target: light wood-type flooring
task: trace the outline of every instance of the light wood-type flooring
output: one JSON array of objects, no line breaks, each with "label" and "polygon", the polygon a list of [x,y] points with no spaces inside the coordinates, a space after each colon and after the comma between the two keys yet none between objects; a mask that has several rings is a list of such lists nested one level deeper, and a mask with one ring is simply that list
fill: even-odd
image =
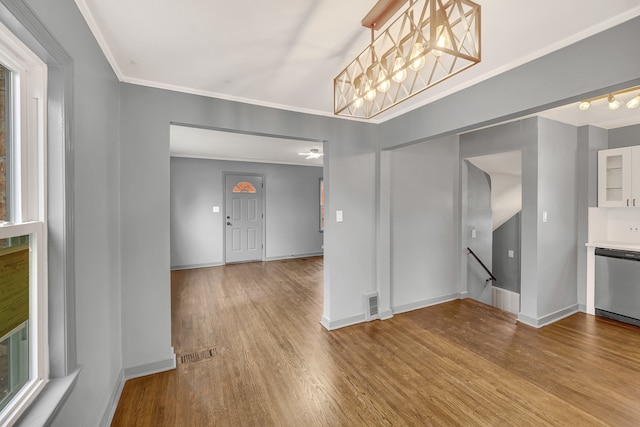
[{"label": "light wood-type flooring", "polygon": [[515,316],[470,300],[458,300],[399,315],[385,321],[375,321],[328,332],[319,323],[322,313],[322,257],[178,271],[172,273],[172,301],[173,341],[177,357],[210,349],[210,358],[178,364],[176,370],[126,381],[112,426],[456,426],[640,426],[640,330],[580,313],[538,330],[516,322]]}]

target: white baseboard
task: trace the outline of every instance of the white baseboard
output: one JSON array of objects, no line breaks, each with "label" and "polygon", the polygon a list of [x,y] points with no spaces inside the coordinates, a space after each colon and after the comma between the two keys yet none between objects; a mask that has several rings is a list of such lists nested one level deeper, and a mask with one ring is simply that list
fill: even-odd
[{"label": "white baseboard", "polygon": [[124,387],[125,381],[125,373],[124,369],[121,369],[116,382],[116,386],[113,391],[110,398],[106,409],[103,415],[102,419],[100,423],[100,427],[109,427],[111,424]]},{"label": "white baseboard", "polygon": [[353,316],[335,321],[331,321],[323,315],[321,322],[323,327],[328,330],[333,330],[365,322],[365,315],[363,314]]},{"label": "white baseboard", "polygon": [[222,262],[216,262],[212,263],[196,264],[180,265],[172,266],[170,267],[171,271],[180,270],[184,270],[202,268],[214,267],[224,265]]},{"label": "white baseboard", "polygon": [[322,252],[314,252],[316,253],[298,254],[294,254],[287,256],[281,256],[267,257],[266,256],[265,261],[273,261],[291,259],[302,258],[313,257],[322,256],[325,254]]},{"label": "white baseboard", "polygon": [[461,292],[432,298],[403,305],[392,307],[392,313],[397,314],[415,310],[428,307],[434,305],[458,299],[461,299]]},{"label": "white baseboard", "polygon": [[125,381],[131,379],[149,375],[166,371],[171,370],[176,368],[176,357],[174,352],[173,354],[173,348],[171,348],[172,355],[166,359],[153,362],[143,365],[136,366],[130,367],[124,369],[124,375]]},{"label": "white baseboard", "polygon": [[492,286],[492,306],[511,313],[516,314],[520,313],[520,294],[515,292],[504,289],[498,287]]},{"label": "white baseboard", "polygon": [[385,320],[389,319],[393,317],[393,311],[391,310],[387,310],[379,313],[380,320]]},{"label": "white baseboard", "polygon": [[175,369],[176,367],[176,358],[173,347],[171,347],[171,355],[169,358],[147,364],[121,369],[116,382],[116,385],[112,393],[100,423],[100,427],[106,427],[110,426],[114,416],[126,381],[130,379],[136,378]]},{"label": "white baseboard", "polygon": [[533,327],[538,328],[548,325],[578,312],[578,303],[539,318],[534,318],[520,313],[517,319],[518,321]]}]

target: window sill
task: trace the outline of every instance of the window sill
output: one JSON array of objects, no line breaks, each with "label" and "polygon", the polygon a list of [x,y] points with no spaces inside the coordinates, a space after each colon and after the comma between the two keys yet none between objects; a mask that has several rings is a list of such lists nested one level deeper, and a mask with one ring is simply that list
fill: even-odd
[{"label": "window sill", "polygon": [[65,377],[49,380],[45,387],[36,399],[22,415],[15,426],[47,426],[51,425],[56,416],[66,401],[77,380],[80,371],[80,367],[72,373]]}]

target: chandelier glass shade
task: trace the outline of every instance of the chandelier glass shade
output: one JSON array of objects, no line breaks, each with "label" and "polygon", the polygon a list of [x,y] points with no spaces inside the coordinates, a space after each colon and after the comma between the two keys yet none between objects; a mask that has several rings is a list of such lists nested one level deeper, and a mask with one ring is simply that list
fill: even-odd
[{"label": "chandelier glass shade", "polygon": [[362,118],[370,118],[430,87],[480,62],[480,5],[468,0],[411,0],[408,8],[377,37],[373,39],[374,23],[372,27],[372,43],[334,79],[334,114]]}]

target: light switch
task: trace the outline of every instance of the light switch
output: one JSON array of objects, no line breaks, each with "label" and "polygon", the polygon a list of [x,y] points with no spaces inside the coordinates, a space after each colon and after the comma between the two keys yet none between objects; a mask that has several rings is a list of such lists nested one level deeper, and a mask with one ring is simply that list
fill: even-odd
[{"label": "light switch", "polygon": [[542,214],[542,222],[545,223],[548,221],[548,213],[547,211],[543,211]]},{"label": "light switch", "polygon": [[514,258],[514,251],[512,250],[508,250],[508,257],[510,258]]},{"label": "light switch", "polygon": [[471,233],[471,238],[476,238],[477,234],[477,232],[475,228],[472,228]]},{"label": "light switch", "polygon": [[213,206],[213,213],[219,213],[220,211],[220,207],[218,206]]},{"label": "light switch", "polygon": [[336,210],[336,221],[338,222],[342,222],[343,220],[343,212],[342,210],[338,210],[337,212]]}]

